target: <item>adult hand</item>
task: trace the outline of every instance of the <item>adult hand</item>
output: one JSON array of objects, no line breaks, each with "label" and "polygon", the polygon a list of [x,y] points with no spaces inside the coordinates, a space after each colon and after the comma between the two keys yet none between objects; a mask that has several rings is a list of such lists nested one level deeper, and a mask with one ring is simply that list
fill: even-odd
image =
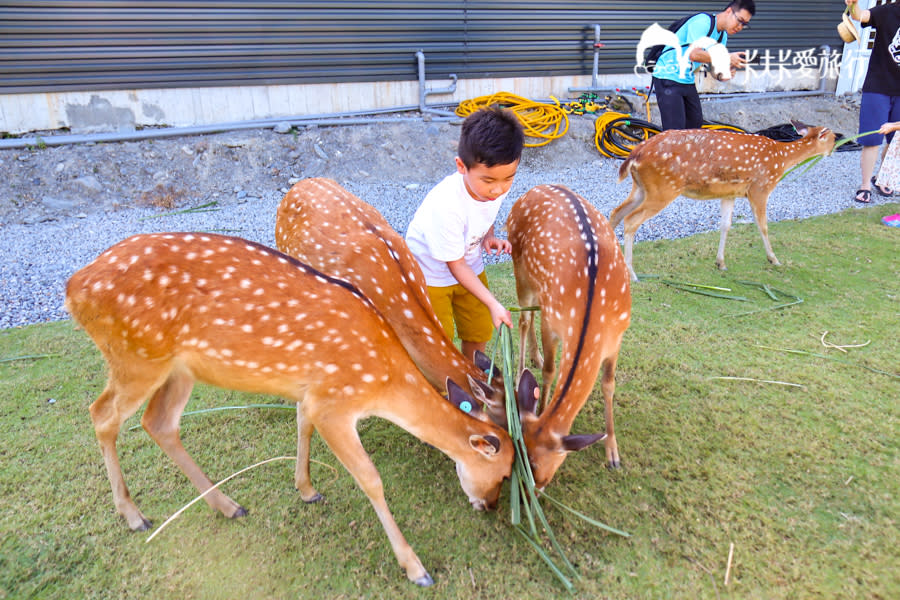
[{"label": "adult hand", "polygon": [[885,135],[900,130],[900,121],[896,122],[888,122],[883,124],[878,130],[881,134]]},{"label": "adult hand", "polygon": [[730,63],[732,71],[736,71],[738,69],[744,68],[747,64],[745,52],[733,52],[729,53]]},{"label": "adult hand", "polygon": [[[851,19],[862,22],[863,20],[863,15],[860,9],[858,4],[858,0],[845,0],[845,4],[850,8],[850,15]],[[867,23],[868,18],[864,19]]]}]

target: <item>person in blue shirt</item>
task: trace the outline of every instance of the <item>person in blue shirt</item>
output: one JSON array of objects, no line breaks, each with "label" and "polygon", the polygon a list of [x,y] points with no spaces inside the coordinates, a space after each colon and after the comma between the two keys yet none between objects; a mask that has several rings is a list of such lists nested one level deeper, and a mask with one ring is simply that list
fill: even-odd
[{"label": "person in blue shirt", "polygon": [[[723,11],[714,15],[702,13],[693,16],[675,32],[682,44],[681,51],[687,51],[691,44],[703,37],[710,37],[714,42],[707,42],[707,47],[696,47],[689,51],[690,68],[683,72],[678,64],[676,50],[670,46],[661,54],[654,67],[652,87],[655,91],[663,129],[684,129],[701,127],[703,119],[699,95],[696,88],[693,71],[703,63],[710,64],[711,58],[707,49],[715,42],[727,45],[728,37],[748,28],[756,9],[754,0],[732,0]],[[729,52],[732,72],[746,65],[744,52]]]}]

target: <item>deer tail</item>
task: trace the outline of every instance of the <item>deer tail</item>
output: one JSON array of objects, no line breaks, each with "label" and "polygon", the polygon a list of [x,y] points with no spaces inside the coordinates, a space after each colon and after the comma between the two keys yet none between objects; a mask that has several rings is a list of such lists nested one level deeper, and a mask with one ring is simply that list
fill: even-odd
[{"label": "deer tail", "polygon": [[630,173],[632,164],[636,156],[634,152],[632,152],[621,165],[619,169],[618,175],[618,179],[617,183],[621,183]]}]

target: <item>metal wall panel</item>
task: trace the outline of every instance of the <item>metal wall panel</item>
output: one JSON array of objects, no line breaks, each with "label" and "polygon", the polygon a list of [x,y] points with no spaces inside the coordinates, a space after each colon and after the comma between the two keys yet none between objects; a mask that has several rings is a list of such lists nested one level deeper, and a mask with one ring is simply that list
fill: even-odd
[{"label": "metal wall panel", "polygon": [[[170,0],[36,0],[0,3],[0,93],[154,88],[262,84],[293,84],[357,81],[401,81],[417,79],[416,50],[425,51],[429,79],[455,74],[461,78],[575,75],[591,73],[595,22],[601,25],[600,74],[631,73],[639,33],[653,21],[665,25],[691,11],[718,12],[727,1],[686,3],[673,0],[622,2],[575,0],[560,3],[546,0],[386,1],[333,0],[316,2],[265,0],[256,1]],[[805,50],[827,44],[841,48],[836,32],[842,6],[825,13],[820,0],[770,1],[759,1],[751,29],[732,39],[731,49]]]}]

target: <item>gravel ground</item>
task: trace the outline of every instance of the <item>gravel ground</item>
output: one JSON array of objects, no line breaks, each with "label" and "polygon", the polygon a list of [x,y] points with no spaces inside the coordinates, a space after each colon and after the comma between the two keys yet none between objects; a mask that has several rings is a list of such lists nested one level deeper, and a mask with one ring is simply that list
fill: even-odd
[{"label": "gravel ground", "polygon": [[[397,122],[357,126],[313,127],[282,135],[269,130],[236,131],[210,135],[127,142],[0,150],[0,174],[7,183],[7,195],[0,205],[0,329],[67,318],[62,296],[67,277],[115,243],[135,233],[169,231],[218,231],[274,246],[275,209],[288,188],[299,179],[314,176],[331,176],[362,199],[374,205],[401,234],[427,190],[452,169],[458,125],[410,118]],[[515,184],[497,222],[503,223],[513,200],[537,184],[562,183],[584,196],[606,215],[628,195],[630,182],[616,183],[619,161],[601,157],[593,146],[593,121],[587,117],[573,117],[568,134],[545,147],[526,150]],[[803,218],[842,211],[855,205],[851,199],[859,178],[859,153],[846,151],[827,158],[806,175],[789,177],[769,198],[769,221]],[[858,109],[855,98],[806,97],[711,103],[703,108],[707,117],[756,130],[796,118],[812,124],[825,124],[846,135],[855,134]],[[638,230],[637,240],[681,237],[718,228],[718,204],[680,198]],[[734,223],[752,222],[752,213],[746,200],[736,202]],[[873,194],[875,204],[888,201]]]}]

